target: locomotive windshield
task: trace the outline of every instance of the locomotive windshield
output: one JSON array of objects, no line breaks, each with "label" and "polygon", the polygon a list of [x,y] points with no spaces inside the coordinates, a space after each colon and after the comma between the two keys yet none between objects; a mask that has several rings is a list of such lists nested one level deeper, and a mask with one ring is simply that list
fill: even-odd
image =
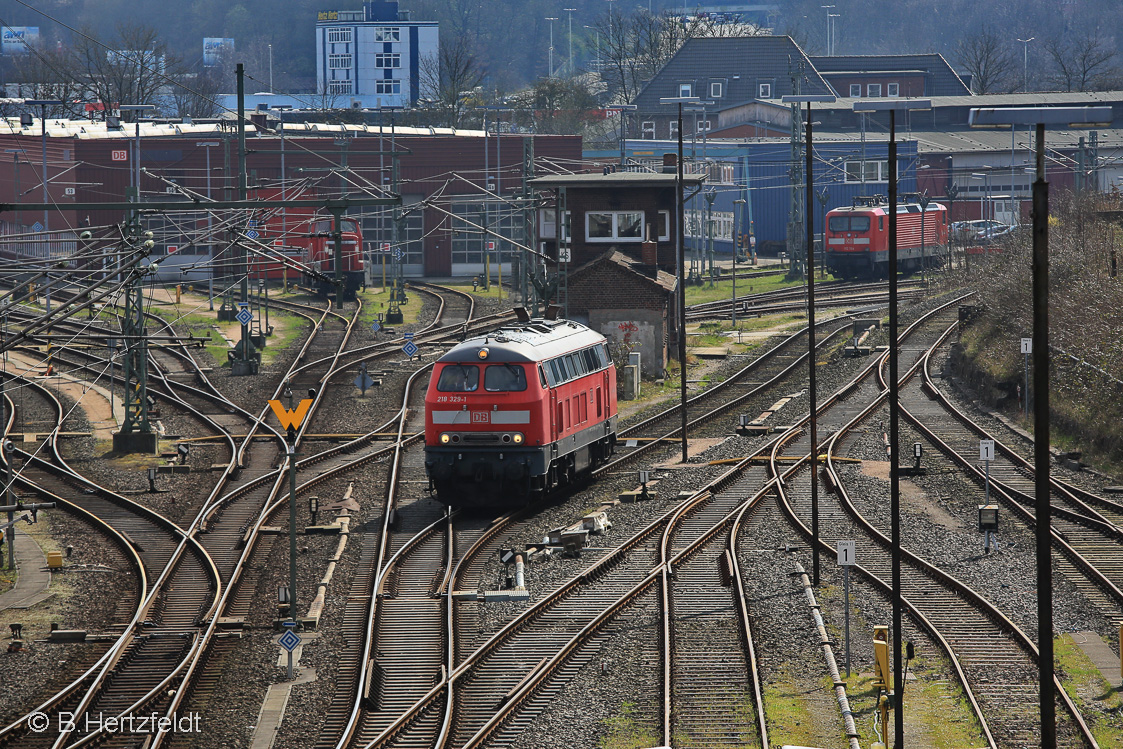
[{"label": "locomotive windshield", "polygon": [[867,216],[855,216],[837,215],[829,217],[829,229],[833,232],[843,232],[847,231],[860,232],[867,232],[870,228],[870,218]]},{"label": "locomotive windshield", "polygon": [[474,365],[446,365],[442,370],[437,386],[438,391],[445,392],[473,392],[477,390],[479,378],[479,368]]},{"label": "locomotive windshield", "polygon": [[502,392],[525,391],[527,387],[526,374],[522,367],[512,364],[489,365],[485,372],[485,390],[492,392]]}]

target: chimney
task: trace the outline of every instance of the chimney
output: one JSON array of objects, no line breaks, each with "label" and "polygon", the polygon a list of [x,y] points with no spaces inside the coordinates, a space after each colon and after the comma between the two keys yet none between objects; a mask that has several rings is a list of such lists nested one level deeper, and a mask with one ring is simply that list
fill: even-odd
[{"label": "chimney", "polygon": [[641,244],[640,248],[641,252],[641,263],[646,271],[653,277],[657,277],[658,267],[658,243],[652,240],[652,224],[646,224],[646,238]]},{"label": "chimney", "polygon": [[677,173],[677,154],[673,153],[663,153],[663,162],[662,173],[670,173],[672,174]]}]

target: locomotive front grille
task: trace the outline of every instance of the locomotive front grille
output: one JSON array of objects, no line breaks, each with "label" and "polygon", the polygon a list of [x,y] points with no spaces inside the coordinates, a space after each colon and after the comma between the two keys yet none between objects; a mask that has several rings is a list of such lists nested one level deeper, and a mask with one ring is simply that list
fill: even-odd
[{"label": "locomotive front grille", "polygon": [[465,443],[484,444],[497,444],[501,442],[501,435],[494,433],[484,433],[465,433],[461,435],[462,439]]}]

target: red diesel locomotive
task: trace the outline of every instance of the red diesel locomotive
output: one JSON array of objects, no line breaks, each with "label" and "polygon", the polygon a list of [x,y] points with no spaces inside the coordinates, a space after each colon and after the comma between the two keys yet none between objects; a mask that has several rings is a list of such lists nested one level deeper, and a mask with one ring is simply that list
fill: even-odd
[{"label": "red diesel locomotive", "polygon": [[[855,198],[853,206],[836,208],[826,213],[826,266],[836,277],[847,278],[887,278],[889,257],[888,201],[883,196]],[[897,205],[898,271],[911,274],[925,267],[939,266],[946,258],[949,230],[947,209],[941,204],[930,201],[924,210],[918,202],[905,200]]]},{"label": "red diesel locomotive", "polygon": [[530,319],[456,345],[436,362],[426,395],[425,462],[430,485],[440,501],[455,507],[498,508],[519,506],[573,480],[579,474],[608,459],[614,450],[617,428],[616,373],[603,336],[580,324],[568,320]]},{"label": "red diesel locomotive", "polygon": [[[290,281],[302,283],[325,295],[335,293],[335,284],[326,280],[335,278],[334,220],[309,208],[296,208],[283,211],[273,211],[259,218],[253,228],[256,240],[266,247],[256,246],[257,252],[249,254],[250,278],[280,281],[286,276]],[[345,295],[350,299],[363,284],[365,279],[362,236],[357,220],[344,217],[340,223]],[[315,271],[320,277],[301,273],[291,266],[286,269],[282,257],[288,258]],[[315,193],[290,191],[285,197],[289,199],[316,199]],[[281,197],[279,190],[257,190],[258,197],[277,199]]]}]

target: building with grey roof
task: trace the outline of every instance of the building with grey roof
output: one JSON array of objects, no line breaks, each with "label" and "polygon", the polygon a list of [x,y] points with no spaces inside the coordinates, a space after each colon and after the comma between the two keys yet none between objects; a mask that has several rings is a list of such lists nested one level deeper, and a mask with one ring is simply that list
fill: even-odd
[{"label": "building with grey roof", "polygon": [[834,89],[839,97],[861,98],[896,97],[969,96],[972,91],[941,54],[930,54],[890,55],[813,56],[810,60],[820,74]]}]

